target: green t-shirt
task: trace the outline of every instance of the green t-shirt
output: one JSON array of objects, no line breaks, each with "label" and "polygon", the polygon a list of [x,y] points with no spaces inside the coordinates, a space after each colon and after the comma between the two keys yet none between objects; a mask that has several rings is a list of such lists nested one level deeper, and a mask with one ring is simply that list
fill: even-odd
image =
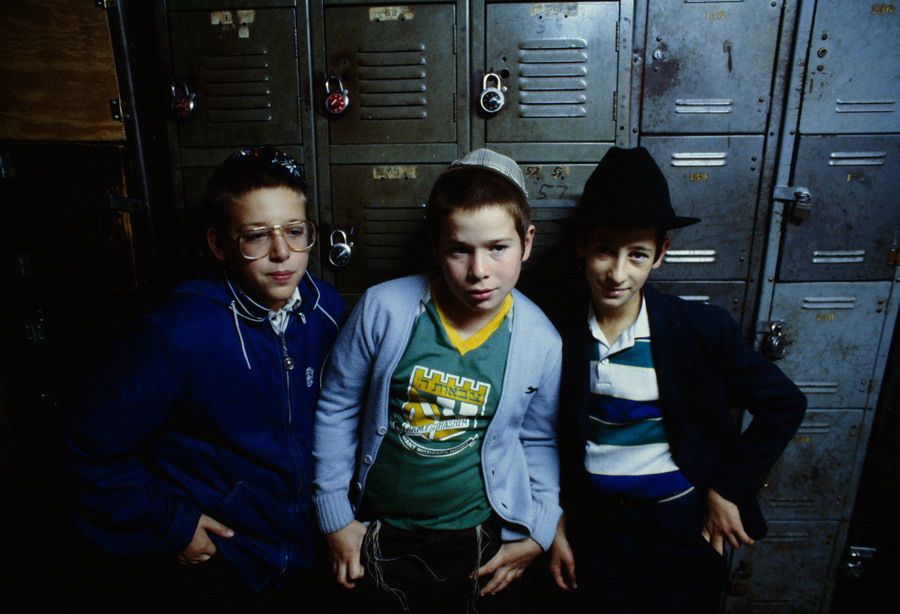
[{"label": "green t-shirt", "polygon": [[366,495],[377,514],[391,525],[404,529],[435,529],[448,530],[469,528],[485,521],[492,513],[486,494],[480,460],[481,448],[486,429],[497,407],[506,364],[510,335],[507,317],[513,303],[509,295],[498,315],[480,331],[463,342],[443,318],[433,298],[427,301],[424,311],[415,324],[406,349],[392,377],[389,405],[389,429],[367,478]]}]

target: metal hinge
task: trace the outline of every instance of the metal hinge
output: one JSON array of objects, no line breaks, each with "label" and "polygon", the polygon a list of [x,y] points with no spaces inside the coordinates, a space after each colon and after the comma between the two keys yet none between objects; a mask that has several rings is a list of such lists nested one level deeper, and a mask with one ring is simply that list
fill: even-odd
[{"label": "metal hinge", "polygon": [[110,110],[112,119],[120,122],[124,122],[122,111],[122,107],[121,103],[119,99],[110,99],[109,102]]},{"label": "metal hinge", "polygon": [[27,341],[33,343],[37,343],[44,340],[44,334],[42,324],[38,323],[39,324],[25,324],[25,336]]},{"label": "metal hinge", "polygon": [[900,247],[892,247],[889,251],[887,262],[888,266],[896,267],[900,266]]},{"label": "metal hinge", "polygon": [[811,201],[811,194],[809,190],[803,187],[783,186],[775,186],[773,194],[773,200],[777,200],[792,203],[791,211],[789,217],[795,221],[801,221],[809,218],[812,210]]},{"label": "metal hinge", "polygon": [[109,9],[117,5],[115,0],[95,0],[95,7],[103,9]]},{"label": "metal hinge", "polygon": [[616,22],[615,29],[616,27],[615,38],[615,50],[617,54],[619,51],[619,42],[620,26],[618,22]]},{"label": "metal hinge", "polygon": [[109,208],[117,210],[132,213],[136,213],[141,211],[147,206],[147,201],[139,199],[133,198],[118,194],[109,194]]},{"label": "metal hinge", "polygon": [[612,120],[615,125],[617,123],[618,107],[618,102],[617,100],[618,96],[618,92],[614,90],[613,95],[613,116]]}]

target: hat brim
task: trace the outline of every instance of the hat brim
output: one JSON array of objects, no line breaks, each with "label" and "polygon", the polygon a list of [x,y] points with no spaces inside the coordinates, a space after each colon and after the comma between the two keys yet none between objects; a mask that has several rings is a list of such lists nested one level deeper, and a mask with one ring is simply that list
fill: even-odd
[{"label": "hat brim", "polygon": [[602,226],[620,228],[658,228],[668,230],[672,230],[692,225],[701,222],[700,218],[672,216],[665,215],[653,210],[636,211],[628,210],[615,212],[594,210],[580,211],[566,218],[554,219],[553,222],[575,229]]}]

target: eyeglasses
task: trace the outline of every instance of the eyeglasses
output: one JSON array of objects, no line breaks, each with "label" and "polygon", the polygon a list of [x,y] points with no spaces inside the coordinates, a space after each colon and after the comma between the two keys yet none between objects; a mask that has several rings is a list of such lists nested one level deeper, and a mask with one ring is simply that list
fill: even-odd
[{"label": "eyeglasses", "polygon": [[256,260],[261,259],[269,255],[273,249],[276,233],[281,234],[291,252],[306,252],[314,245],[316,237],[316,226],[310,221],[287,224],[252,228],[244,231],[234,240],[243,256],[249,260]]}]

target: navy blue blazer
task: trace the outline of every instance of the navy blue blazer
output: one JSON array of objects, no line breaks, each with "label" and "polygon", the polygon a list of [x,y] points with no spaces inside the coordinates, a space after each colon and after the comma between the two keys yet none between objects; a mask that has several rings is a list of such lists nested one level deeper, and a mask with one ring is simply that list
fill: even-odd
[{"label": "navy blue blazer", "polygon": [[[672,454],[683,475],[697,488],[711,488],[738,505],[745,530],[754,540],[765,536],[766,527],[756,496],[772,467],[794,435],[801,422],[806,408],[806,398],[779,368],[752,349],[743,339],[739,327],[728,312],[716,306],[689,302],[644,286],[651,332],[651,351],[657,375],[663,422]],[[592,338],[587,322],[589,291],[583,282],[577,295],[560,309],[551,309],[551,317],[563,338],[563,375],[560,411],[560,446],[563,459],[563,506],[585,499],[577,490],[585,487],[583,458],[587,434],[590,377],[589,366]],[[732,410],[748,410],[753,419],[742,433]]]}]

